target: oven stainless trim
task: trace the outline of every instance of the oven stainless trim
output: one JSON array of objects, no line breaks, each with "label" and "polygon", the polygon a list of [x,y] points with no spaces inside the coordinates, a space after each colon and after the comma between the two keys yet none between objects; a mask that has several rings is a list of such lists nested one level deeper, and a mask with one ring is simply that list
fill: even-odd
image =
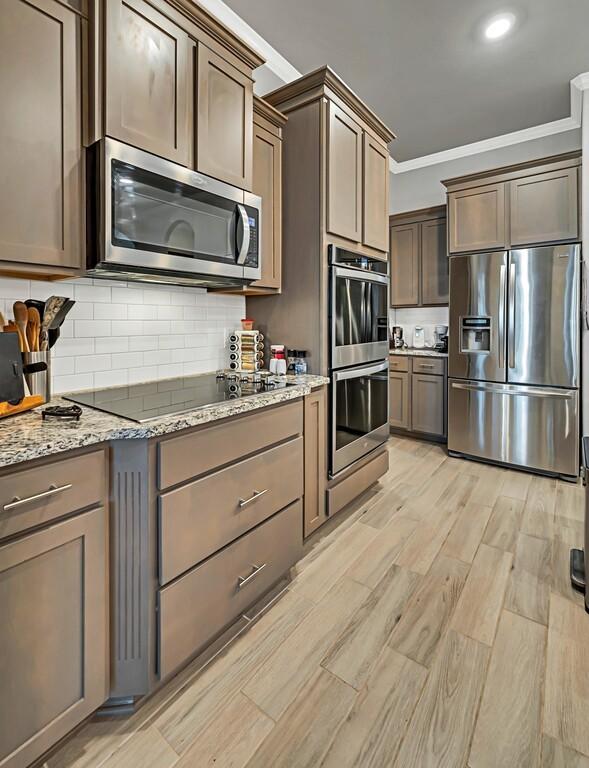
[{"label": "oven stainless trim", "polygon": [[385,358],[388,354],[389,344],[388,340],[378,341],[359,344],[339,346],[335,345],[336,333],[336,279],[340,277],[357,279],[363,282],[384,285],[387,289],[387,298],[386,303],[388,308],[388,276],[349,267],[331,266],[330,293],[330,338],[331,368],[334,369],[352,366]]},{"label": "oven stainless trim", "polygon": [[387,389],[386,402],[387,406],[386,411],[387,415],[385,423],[368,433],[362,436],[340,449],[336,450],[336,400],[337,396],[336,387],[337,382],[351,379],[384,371],[388,372],[389,364],[388,359],[378,363],[351,369],[332,371],[331,402],[331,425],[330,478],[334,476],[371,452],[387,441],[390,433],[389,418],[388,385]]},{"label": "oven stainless trim", "polygon": [[[100,141],[98,182],[100,186],[98,193],[101,202],[99,228],[99,264],[109,264],[128,265],[136,270],[144,268],[165,273],[179,273],[183,275],[195,275],[255,280],[261,278],[261,198],[257,196],[169,161],[109,138]],[[201,259],[121,247],[112,244],[112,159],[133,165],[151,172],[206,191],[232,201],[239,205],[244,203],[257,208],[259,213],[258,232],[258,267],[244,267],[238,264],[224,264]]]}]

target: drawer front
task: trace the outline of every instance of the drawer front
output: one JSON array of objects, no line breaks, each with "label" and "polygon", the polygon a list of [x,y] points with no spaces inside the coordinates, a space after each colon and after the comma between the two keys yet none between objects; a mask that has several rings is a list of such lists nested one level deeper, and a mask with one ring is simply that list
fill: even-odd
[{"label": "drawer front", "polygon": [[285,574],[302,554],[302,502],[299,500],[235,542],[175,582],[159,591],[159,672],[161,679],[166,677],[192,656],[199,652],[218,634],[251,606]]},{"label": "drawer front", "polygon": [[434,375],[444,375],[445,367],[445,360],[441,358],[424,357],[426,358],[413,357],[412,362],[412,369],[413,373],[422,373]]},{"label": "drawer front", "polygon": [[407,356],[396,356],[391,355],[389,358],[389,371],[406,372],[409,370],[409,360]]},{"label": "drawer front", "polygon": [[107,469],[105,452],[101,450],[87,454],[68,458],[62,458],[43,465],[11,473],[0,477],[0,539],[42,524],[80,509],[105,502]]},{"label": "drawer front", "polygon": [[354,473],[348,476],[336,485],[328,489],[327,493],[328,515],[332,516],[364,492],[389,470],[389,453],[385,449],[365,464]]},{"label": "drawer front", "polygon": [[162,495],[159,502],[160,558],[160,584],[165,584],[303,495],[303,438],[300,437],[185,486]]},{"label": "drawer front", "polygon": [[302,433],[303,429],[303,401],[294,401],[278,407],[255,411],[252,415],[227,422],[223,422],[177,437],[160,442],[158,448],[158,488],[162,490],[236,461],[243,457]]}]

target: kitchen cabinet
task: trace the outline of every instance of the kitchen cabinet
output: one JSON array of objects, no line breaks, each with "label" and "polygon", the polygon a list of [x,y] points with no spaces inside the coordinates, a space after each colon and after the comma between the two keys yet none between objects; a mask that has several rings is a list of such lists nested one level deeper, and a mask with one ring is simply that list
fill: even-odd
[{"label": "kitchen cabinet", "polygon": [[448,245],[450,253],[474,252],[579,240],[581,236],[579,209],[579,167],[581,163],[580,152],[574,152],[448,180],[443,182],[447,189],[448,211]]},{"label": "kitchen cabinet", "polygon": [[253,93],[253,80],[241,72],[219,55],[200,43],[197,47],[196,88],[196,169],[200,172],[247,190],[251,190],[252,182]]},{"label": "kitchen cabinet", "polygon": [[110,0],[105,4],[106,24],[105,128],[107,135],[136,147],[184,165],[188,164],[192,139],[189,119],[190,79],[189,55],[190,45],[187,33],[145,0]]},{"label": "kitchen cabinet", "polygon": [[[94,451],[22,469],[2,473],[0,485],[6,492],[2,494],[3,524],[0,546],[0,608],[3,618],[0,664],[0,764],[9,768],[25,768],[103,704],[109,693],[108,584],[108,525],[105,504],[107,494],[105,455],[103,451]],[[74,471],[95,469],[98,475],[82,480]],[[73,505],[90,503],[85,511],[72,510]],[[37,486],[45,488],[43,494],[37,493]]]},{"label": "kitchen cabinet", "polygon": [[386,252],[389,244],[387,234],[389,210],[389,153],[387,147],[364,131],[364,152],[363,207],[363,243],[367,246]]},{"label": "kitchen cabinet", "polygon": [[389,423],[394,430],[412,433],[439,440],[445,438],[447,433],[446,424],[447,415],[446,396],[447,382],[446,357],[391,355],[389,365]]},{"label": "kitchen cabinet", "polygon": [[2,22],[0,26],[0,98],[2,105],[2,119],[0,123],[0,166],[2,170],[2,187],[0,207],[0,272],[19,273],[32,277],[71,277],[83,266],[85,234],[84,165],[81,130],[82,126],[82,18],[57,0],[13,0],[2,4]]},{"label": "kitchen cabinet", "polygon": [[327,516],[325,497],[327,470],[327,398],[326,387],[314,391],[305,398],[304,413],[304,537],[308,536],[326,520]]},{"label": "kitchen cabinet", "polygon": [[446,210],[445,206],[390,216],[390,301],[392,307],[417,306],[428,306],[448,303],[449,287],[449,265],[446,244]]},{"label": "kitchen cabinet", "polygon": [[363,132],[361,127],[342,109],[332,102],[328,102],[327,171],[327,228],[329,232],[355,242],[362,241],[362,178],[363,156]]}]

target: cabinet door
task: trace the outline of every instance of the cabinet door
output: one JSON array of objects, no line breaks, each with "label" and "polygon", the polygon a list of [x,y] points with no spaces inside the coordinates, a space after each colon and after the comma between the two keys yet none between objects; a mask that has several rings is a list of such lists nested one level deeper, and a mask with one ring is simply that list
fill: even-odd
[{"label": "cabinet door", "polygon": [[0,164],[2,180],[0,195],[0,260],[29,264],[33,272],[35,265],[82,268],[84,251],[84,214],[83,157],[81,130],[81,30],[79,17],[55,0],[12,0],[2,3],[0,30],[0,100],[2,104],[2,116],[0,120]]},{"label": "cabinet door", "polygon": [[576,167],[562,170],[545,173],[509,182],[511,219],[510,224],[510,240],[512,245],[520,245],[544,243],[579,239],[578,210],[578,172]]},{"label": "cabinet door", "polygon": [[450,253],[497,249],[507,247],[505,219],[505,183],[498,183],[451,193],[448,195],[449,249]]},{"label": "cabinet door", "polygon": [[365,245],[386,252],[388,248],[389,182],[389,154],[386,147],[365,133],[364,138],[364,173],[363,196],[363,241]]},{"label": "cabinet door", "polygon": [[108,652],[107,622],[108,613],[106,516],[104,508],[98,508],[0,547],[0,614],[3,618],[0,660],[0,764],[27,766],[102,704],[108,696]]},{"label": "cabinet door", "polygon": [[395,307],[404,306],[414,306],[419,304],[420,298],[419,293],[420,251],[420,224],[415,224],[391,226],[390,245],[390,288],[391,306]]},{"label": "cabinet door", "polygon": [[355,242],[362,242],[362,176],[363,130],[348,114],[331,102],[328,102],[327,173],[327,228],[330,233],[343,237]]},{"label": "cabinet door", "polygon": [[414,373],[411,377],[411,413],[412,431],[442,436],[445,434],[445,376],[440,376]]},{"label": "cabinet door", "polygon": [[389,422],[391,426],[401,429],[411,429],[411,406],[410,373],[394,372],[389,372]]},{"label": "cabinet door", "polygon": [[326,389],[322,388],[305,397],[304,406],[304,537],[308,536],[322,524],[327,518],[326,498],[327,424],[326,401]]},{"label": "cabinet door", "polygon": [[281,288],[282,240],[282,140],[260,126],[254,125],[253,130],[253,180],[252,191],[262,198],[261,237],[262,274],[261,279],[252,283],[251,287]]},{"label": "cabinet door", "polygon": [[110,0],[106,4],[106,133],[110,136],[144,150],[182,164],[188,163],[191,134],[188,124],[188,108],[189,42],[187,34],[143,0]]},{"label": "cabinet door", "polygon": [[446,219],[437,219],[421,223],[421,303],[425,305],[438,304],[447,304],[449,299],[449,261],[447,252]]},{"label": "cabinet door", "polygon": [[198,171],[250,191],[252,182],[253,92],[253,81],[204,45],[198,44],[197,83],[196,154]]}]

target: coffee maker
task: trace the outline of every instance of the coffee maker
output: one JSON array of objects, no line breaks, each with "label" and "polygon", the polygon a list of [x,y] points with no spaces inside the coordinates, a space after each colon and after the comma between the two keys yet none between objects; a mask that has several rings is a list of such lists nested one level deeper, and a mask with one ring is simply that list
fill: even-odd
[{"label": "coffee maker", "polygon": [[439,352],[447,353],[448,349],[448,326],[444,325],[436,325],[434,329],[434,344],[433,349]]}]

